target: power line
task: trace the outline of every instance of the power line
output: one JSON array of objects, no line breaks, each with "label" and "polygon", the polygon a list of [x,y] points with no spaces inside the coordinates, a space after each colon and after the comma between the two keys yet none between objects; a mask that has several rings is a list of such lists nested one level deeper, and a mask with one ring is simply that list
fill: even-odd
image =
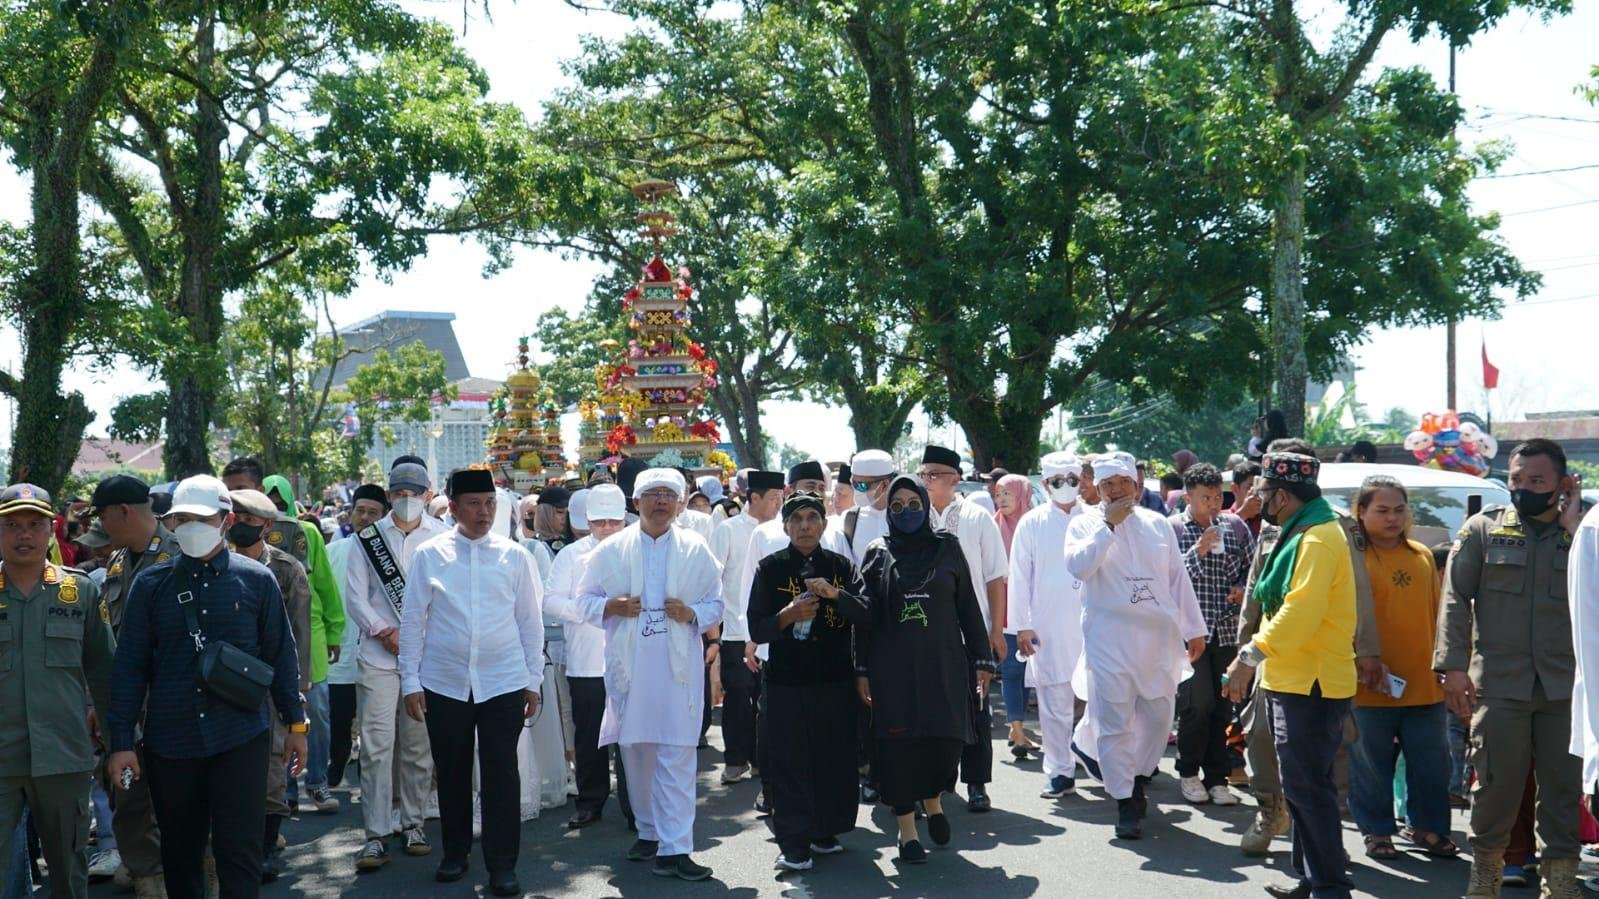
[{"label": "power line", "polygon": [[1566,167],[1510,173],[1481,175],[1477,176],[1477,180],[1488,180],[1547,175],[1594,169],[1599,168],[1599,163],[1586,164]]},{"label": "power line", "polygon": [[1594,198],[1574,202],[1538,208],[1500,213],[1503,218],[1535,214],[1577,207],[1599,203],[1599,198]]}]

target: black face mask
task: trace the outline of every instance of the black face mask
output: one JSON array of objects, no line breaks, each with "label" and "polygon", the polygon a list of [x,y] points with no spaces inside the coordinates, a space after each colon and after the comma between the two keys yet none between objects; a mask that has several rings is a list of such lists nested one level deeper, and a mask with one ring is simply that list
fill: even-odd
[{"label": "black face mask", "polygon": [[1279,491],[1274,491],[1269,494],[1268,498],[1262,501],[1260,513],[1261,518],[1267,525],[1278,526],[1281,524],[1277,515],[1270,511],[1271,502],[1277,497]]},{"label": "black face mask", "polygon": [[237,547],[246,547],[251,546],[260,541],[265,528],[259,525],[249,525],[237,521],[228,529],[227,539]]},{"label": "black face mask", "polygon": [[1546,512],[1554,502],[1555,491],[1539,492],[1526,489],[1516,489],[1511,491],[1512,502],[1518,513],[1525,518],[1534,518]]}]

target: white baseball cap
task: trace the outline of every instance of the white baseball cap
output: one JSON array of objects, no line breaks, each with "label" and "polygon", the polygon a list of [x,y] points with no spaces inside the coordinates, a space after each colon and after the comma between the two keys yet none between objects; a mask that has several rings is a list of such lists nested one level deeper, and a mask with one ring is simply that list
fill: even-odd
[{"label": "white baseball cap", "polygon": [[583,491],[588,494],[587,500],[586,517],[589,522],[600,521],[625,521],[626,511],[625,499],[620,488],[613,484],[600,484]]},{"label": "white baseball cap", "polygon": [[568,517],[570,526],[577,530],[589,530],[589,525],[586,513],[590,493],[590,489],[581,489],[572,492],[568,502]]},{"label": "white baseball cap", "polygon": [[207,517],[221,513],[231,513],[233,509],[232,499],[229,491],[222,481],[210,475],[195,475],[178,483],[173,493],[172,505],[165,516],[182,513]]}]

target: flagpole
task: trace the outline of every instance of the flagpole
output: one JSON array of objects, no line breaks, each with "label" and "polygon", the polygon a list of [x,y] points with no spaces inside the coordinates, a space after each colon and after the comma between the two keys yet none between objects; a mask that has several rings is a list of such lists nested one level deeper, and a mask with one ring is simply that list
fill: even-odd
[{"label": "flagpole", "polygon": [[[1456,319],[1452,313],[1447,321],[1446,334],[1446,381],[1447,409],[1457,410],[1456,401],[1457,366],[1456,359]],[[1449,51],[1449,91],[1452,97],[1458,98],[1456,91],[1456,48],[1452,42]]]}]

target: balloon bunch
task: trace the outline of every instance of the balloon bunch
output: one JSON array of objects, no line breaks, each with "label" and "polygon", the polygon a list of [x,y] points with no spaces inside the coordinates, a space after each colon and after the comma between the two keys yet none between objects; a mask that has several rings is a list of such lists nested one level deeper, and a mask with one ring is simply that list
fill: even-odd
[{"label": "balloon bunch", "polygon": [[1461,423],[1455,412],[1451,410],[1440,414],[1428,413],[1422,417],[1418,428],[1405,437],[1404,447],[1411,452],[1422,466],[1485,477],[1491,469],[1491,461],[1498,453],[1496,439],[1472,422]]}]

